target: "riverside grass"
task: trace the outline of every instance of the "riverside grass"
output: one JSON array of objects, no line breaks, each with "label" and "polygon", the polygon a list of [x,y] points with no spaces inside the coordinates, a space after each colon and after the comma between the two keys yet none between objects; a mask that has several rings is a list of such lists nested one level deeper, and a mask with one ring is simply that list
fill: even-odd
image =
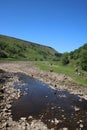
[{"label": "riverside grass", "polygon": [[75,68],[75,67],[71,65],[67,65],[65,66],[60,63],[62,62],[54,62],[50,61],[52,62],[48,61],[38,61],[40,62],[35,62],[35,63],[40,69],[48,71],[52,70],[57,73],[62,74],[64,74],[71,77],[75,83],[82,85],[87,87],[87,78],[86,80],[87,76],[87,72],[83,71],[80,69],[79,68],[79,72],[80,72],[84,75],[77,75],[74,70]]}]

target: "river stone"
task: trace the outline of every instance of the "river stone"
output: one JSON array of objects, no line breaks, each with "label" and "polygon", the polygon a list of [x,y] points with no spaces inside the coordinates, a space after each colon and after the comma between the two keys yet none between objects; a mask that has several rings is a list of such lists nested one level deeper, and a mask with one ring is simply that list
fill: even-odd
[{"label": "river stone", "polygon": [[9,104],[7,106],[8,109],[12,107],[11,106],[13,105]]},{"label": "river stone", "polygon": [[53,119],[52,121],[51,119],[51,123],[54,123]]},{"label": "river stone", "polygon": [[81,109],[79,108],[75,106],[75,108],[74,106],[75,111],[79,111]]},{"label": "river stone", "polygon": [[55,118],[55,125],[57,125],[60,121]]},{"label": "river stone", "polygon": [[2,123],[2,128],[5,128],[7,124],[7,122],[3,122],[5,123]]},{"label": "river stone", "polygon": [[26,119],[26,117],[21,117],[21,120],[25,121]]},{"label": "river stone", "polygon": [[63,130],[68,130],[68,128],[63,128]]},{"label": "river stone", "polygon": [[80,128],[83,128],[83,124],[80,124]]},{"label": "river stone", "polygon": [[83,122],[83,120],[78,120],[81,122],[79,123]]},{"label": "river stone", "polygon": [[33,117],[31,116],[29,116],[28,119],[33,119]]}]

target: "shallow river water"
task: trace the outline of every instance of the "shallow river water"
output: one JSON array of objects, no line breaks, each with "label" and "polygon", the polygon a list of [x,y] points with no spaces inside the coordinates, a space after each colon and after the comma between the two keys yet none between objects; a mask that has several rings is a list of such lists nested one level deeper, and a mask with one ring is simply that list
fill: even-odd
[{"label": "shallow river water", "polygon": [[48,84],[43,83],[40,81],[21,73],[17,73],[18,76],[21,81],[23,82],[23,86],[20,86],[17,82],[14,87],[21,90],[21,93],[25,94],[18,99],[18,100],[13,103],[12,108],[12,114],[13,120],[17,120],[16,121],[20,119],[20,117],[25,117],[27,118],[32,115],[33,119],[39,119],[46,124],[47,124],[48,128],[55,128],[55,130],[57,130],[61,128],[67,128],[70,130],[87,130],[87,101],[77,96],[79,95],[71,94],[65,90],[63,91],[59,89],[60,90],[54,90],[50,88]]}]

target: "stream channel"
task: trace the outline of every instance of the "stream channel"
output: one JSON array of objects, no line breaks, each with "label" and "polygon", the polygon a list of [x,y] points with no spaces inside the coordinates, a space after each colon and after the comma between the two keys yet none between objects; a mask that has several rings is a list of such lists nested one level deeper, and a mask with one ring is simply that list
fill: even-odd
[{"label": "stream channel", "polygon": [[79,129],[83,130],[87,130],[87,101],[74,94],[70,94],[67,90],[59,90],[61,89],[55,90],[51,89],[48,84],[46,84],[40,81],[22,73],[16,73],[16,74],[22,82],[24,84],[21,86],[17,83],[15,83],[15,89],[20,89],[22,94],[25,94],[22,96],[12,104],[12,109],[11,107],[12,112],[12,116],[13,120],[18,121],[21,117],[25,117],[28,119],[29,116],[32,116],[34,120],[35,119],[39,119],[43,122],[49,127],[47,128],[53,128],[56,130],[60,129],[61,128],[67,128],[70,130],[79,130]]}]

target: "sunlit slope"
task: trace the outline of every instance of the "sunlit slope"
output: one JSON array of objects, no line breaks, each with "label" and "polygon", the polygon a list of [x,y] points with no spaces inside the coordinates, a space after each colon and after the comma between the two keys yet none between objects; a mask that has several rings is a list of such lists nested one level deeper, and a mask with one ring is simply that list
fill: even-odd
[{"label": "sunlit slope", "polygon": [[58,60],[60,58],[61,54],[57,52],[57,51],[50,47],[41,45],[36,43],[30,42],[15,38],[7,36],[1,35],[0,36],[0,59],[18,60],[29,60],[33,61],[31,60],[35,61],[40,60],[40,61],[47,60]]}]

